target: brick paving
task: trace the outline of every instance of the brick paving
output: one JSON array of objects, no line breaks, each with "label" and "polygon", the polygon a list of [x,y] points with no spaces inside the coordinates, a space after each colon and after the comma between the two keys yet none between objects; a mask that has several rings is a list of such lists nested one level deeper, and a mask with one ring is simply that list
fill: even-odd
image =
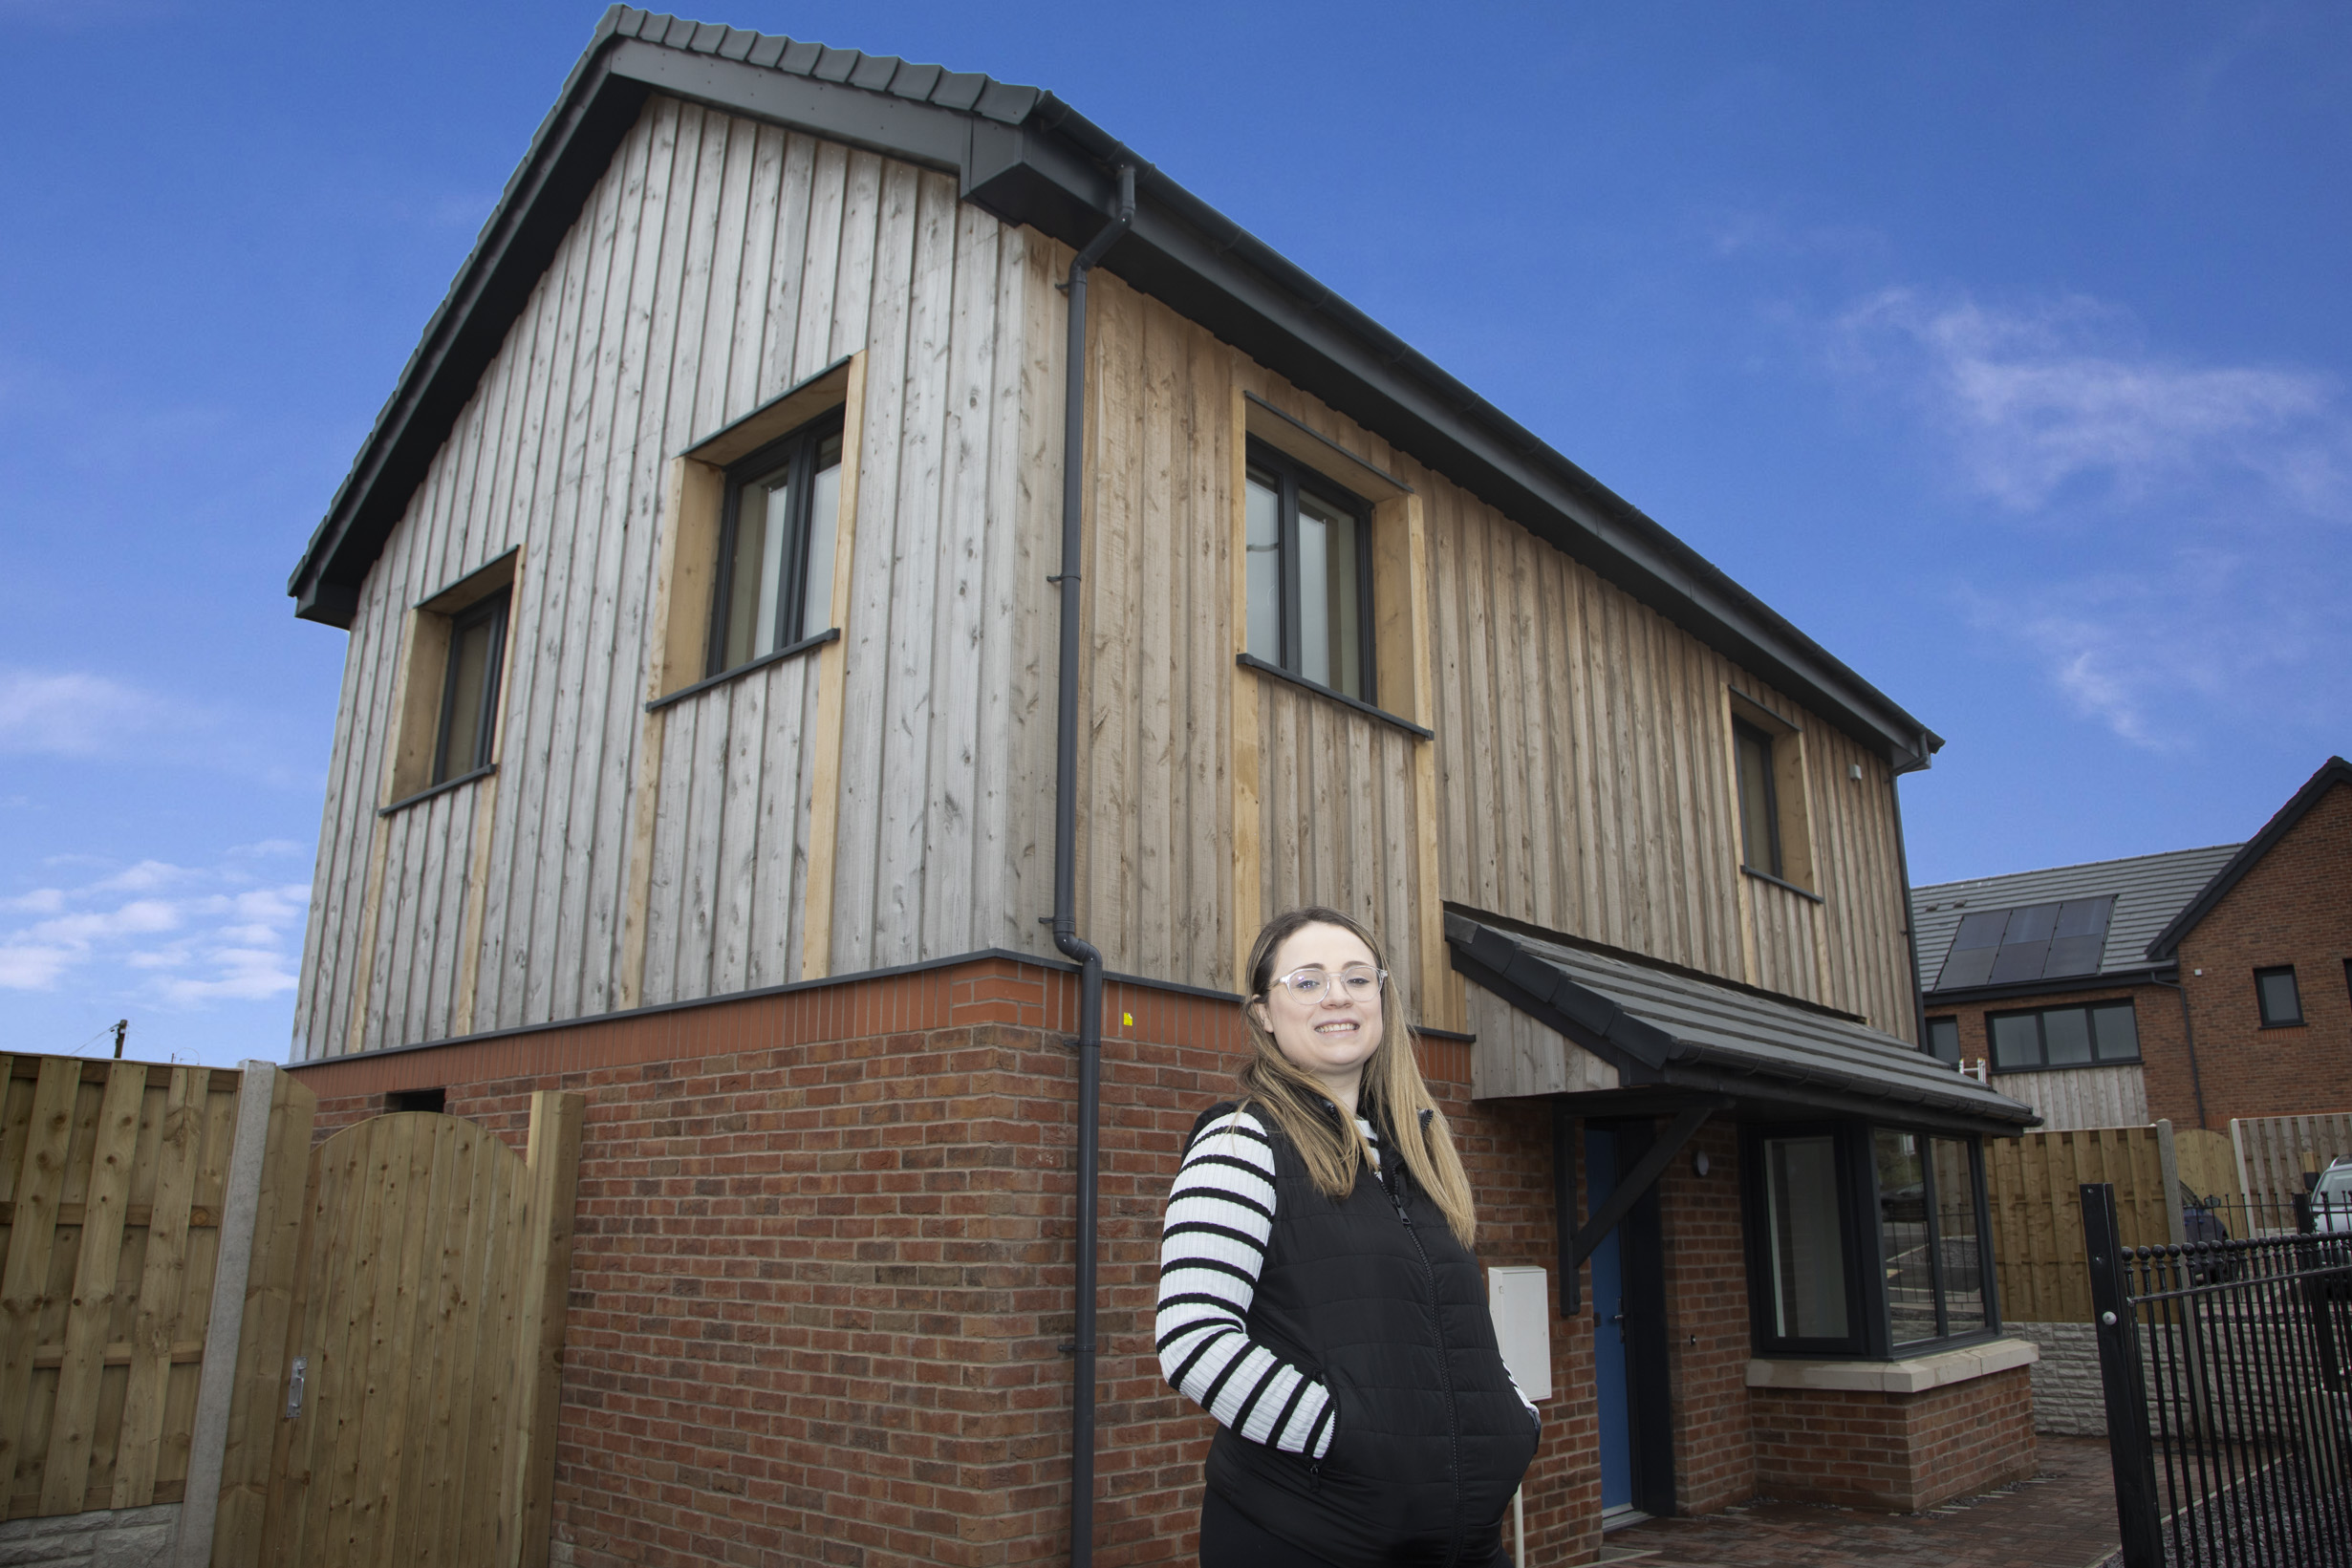
[{"label": "brick paving", "polygon": [[2039,1442],[2040,1471],[2031,1480],[1918,1514],[1889,1515],[1823,1506],[1759,1502],[1698,1517],[1651,1520],[1608,1535],[1600,1561],[1638,1568],[2097,1568],[2118,1550],[2118,1537],[2104,1439],[2045,1436]]}]

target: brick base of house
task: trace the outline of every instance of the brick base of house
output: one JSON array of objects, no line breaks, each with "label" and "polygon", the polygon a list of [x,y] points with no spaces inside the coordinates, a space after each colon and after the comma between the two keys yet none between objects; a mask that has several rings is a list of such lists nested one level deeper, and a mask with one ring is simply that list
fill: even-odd
[{"label": "brick base of house", "polygon": [[1756,1389],[1752,1398],[1757,1487],[1780,1499],[1909,1513],[2031,1477],[2037,1467],[2030,1370],[2020,1365],[1973,1382],[1907,1394],[1869,1391]]},{"label": "brick base of house", "polygon": [[[581,1568],[700,1564],[1044,1564],[1067,1559],[1074,1262],[1075,977],[1067,971],[992,955],[931,968],[296,1066],[319,1098],[318,1136],[382,1112],[393,1091],[442,1088],[446,1109],[523,1145],[531,1090],[562,1087],[587,1097],[557,1452],[555,1558]],[[1910,1510],[2033,1469],[2026,1375],[1853,1406],[1750,1401],[1734,1128],[1703,1131],[1712,1175],[1680,1159],[1660,1183],[1671,1309],[1678,1508],[1703,1512],[1771,1491]],[[1153,1342],[1159,1212],[1186,1134],[1202,1107],[1228,1096],[1247,1045],[1231,1000],[1114,982],[1107,991],[1102,1136],[1096,1559],[1105,1568],[1193,1562],[1209,1421],[1162,1382]],[[1469,1101],[1469,1046],[1424,1036],[1417,1048],[1479,1193],[1480,1258],[1557,1269],[1548,1105]],[[1529,1561],[1588,1562],[1600,1547],[1591,1314],[1553,1320],[1554,1398],[1524,1493]]]}]

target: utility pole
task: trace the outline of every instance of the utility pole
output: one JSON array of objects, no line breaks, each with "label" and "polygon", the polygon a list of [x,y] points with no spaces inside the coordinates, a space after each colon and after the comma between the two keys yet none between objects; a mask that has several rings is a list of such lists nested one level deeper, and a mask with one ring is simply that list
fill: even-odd
[{"label": "utility pole", "polygon": [[119,1061],[123,1058],[124,1041],[127,1030],[127,1020],[119,1020],[114,1027],[114,1059]]}]

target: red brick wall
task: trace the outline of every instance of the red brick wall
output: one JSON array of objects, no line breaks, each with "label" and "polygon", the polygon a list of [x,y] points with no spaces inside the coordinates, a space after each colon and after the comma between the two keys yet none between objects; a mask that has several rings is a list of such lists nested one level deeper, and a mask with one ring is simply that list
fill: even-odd
[{"label": "red brick wall", "polygon": [[[2345,961],[2352,956],[2352,786],[2338,784],[2317,803],[2191,931],[2179,948],[2181,977],[2190,996],[2210,1126],[2226,1131],[2230,1118],[2352,1109],[2352,994],[2347,991]],[[2305,1022],[2301,1027],[2261,1028],[2253,971],[2288,964],[2295,966]]]},{"label": "red brick wall", "polygon": [[[1712,1513],[1755,1495],[1757,1484],[1745,1368],[1752,1353],[1741,1223],[1737,1128],[1726,1121],[1707,1126],[1659,1179],[1669,1324],[1669,1371],[1674,1430],[1676,1503],[1685,1513]],[[1695,1153],[1705,1151],[1711,1167],[1704,1178],[1695,1173]]]},{"label": "red brick wall", "polygon": [[1753,1389],[1757,1487],[1780,1499],[1910,1513],[2029,1477],[2038,1468],[2029,1368],[2018,1367],[1968,1383],[1909,1395],[1840,1390]]},{"label": "red brick wall", "polygon": [[[306,1066],[322,1135],[380,1111],[388,1089],[444,1085],[448,1112],[484,1122],[521,1148],[530,1090],[560,1086],[588,1096],[558,1447],[555,1530],[581,1568],[693,1563],[1047,1563],[1067,1557],[1071,1282],[1072,986],[1060,972],[990,959],[974,965]],[[1096,1560],[1107,1566],[1192,1561],[1209,1421],[1162,1382],[1152,1342],[1159,1212],[1186,1131],[1201,1108],[1227,1094],[1242,1040],[1230,1003],[1114,985],[1106,1000]],[[1481,1257],[1553,1266],[1548,1106],[1470,1109],[1466,1047],[1423,1040],[1422,1062],[1459,1133],[1481,1201]],[[1552,1562],[1588,1559],[1598,1543],[1588,1318],[1559,1325],[1546,1435],[1526,1493],[1529,1538]]]}]

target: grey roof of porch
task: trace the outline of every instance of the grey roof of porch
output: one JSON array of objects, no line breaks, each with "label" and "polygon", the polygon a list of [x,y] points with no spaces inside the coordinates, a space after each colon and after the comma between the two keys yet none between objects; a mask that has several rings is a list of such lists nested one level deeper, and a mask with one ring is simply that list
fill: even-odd
[{"label": "grey roof of porch", "polygon": [[1454,966],[1464,977],[1616,1068],[1621,1088],[1578,1097],[1596,1112],[1612,1097],[1631,1107],[1708,1095],[1731,1099],[1737,1116],[1850,1114],[1933,1129],[2010,1136],[2039,1124],[2035,1109],[1947,1066],[1895,1037],[1841,1017],[1776,999],[1737,987],[1557,943],[1448,912],[1445,928]]}]

